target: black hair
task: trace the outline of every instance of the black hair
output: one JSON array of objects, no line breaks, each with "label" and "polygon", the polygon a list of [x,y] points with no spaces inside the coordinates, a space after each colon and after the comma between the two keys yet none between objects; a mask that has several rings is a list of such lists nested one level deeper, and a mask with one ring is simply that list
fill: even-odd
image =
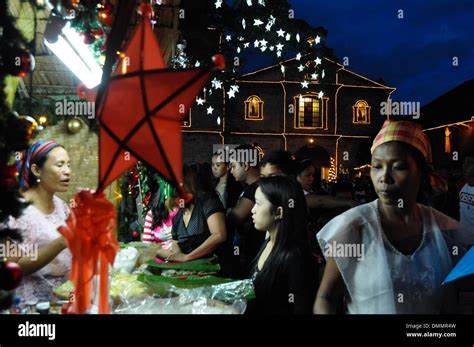
[{"label": "black hair", "polygon": [[295,169],[294,166],[294,161],[292,157],[290,152],[282,150],[274,150],[269,152],[264,156],[260,162],[260,167],[263,167],[268,164],[271,165],[275,165],[279,167],[285,174],[289,175],[293,174]]},{"label": "black hair", "polygon": [[296,175],[299,175],[304,171],[311,166],[313,166],[316,170],[316,167],[313,161],[309,159],[304,159],[298,163],[296,170]]},{"label": "black hair", "polygon": [[[251,165],[249,164],[251,163],[247,162],[250,166],[258,169],[259,165],[259,161],[260,159],[258,154],[258,150],[254,145],[250,144],[242,144],[238,146],[233,150],[242,150],[255,151],[257,154],[255,160],[256,158],[256,162],[255,165]],[[241,164],[243,163],[242,161]]]},{"label": "black hair", "polygon": [[155,198],[155,201],[153,202],[152,209],[152,228],[150,229],[154,230],[157,226],[158,227],[164,224],[163,223],[169,216],[169,211],[166,205],[166,201],[161,201],[160,196],[163,192],[159,192]]},{"label": "black hair", "polygon": [[[274,284],[285,271],[290,258],[296,256],[306,256],[310,257],[309,236],[307,230],[307,211],[306,200],[302,188],[294,178],[289,176],[273,176],[269,177],[263,177],[258,180],[258,185],[264,195],[273,206],[273,212],[276,213],[278,206],[283,209],[282,219],[278,222],[278,230],[273,248],[263,267],[257,277],[258,285],[265,290],[270,291]],[[258,255],[254,260],[254,266],[257,266],[259,256],[263,250],[264,245]]]}]

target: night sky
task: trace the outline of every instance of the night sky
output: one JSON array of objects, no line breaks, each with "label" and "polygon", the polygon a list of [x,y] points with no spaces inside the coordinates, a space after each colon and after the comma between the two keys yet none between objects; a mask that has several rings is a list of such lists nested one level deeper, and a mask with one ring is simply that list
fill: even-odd
[{"label": "night sky", "polygon": [[[474,0],[324,0],[289,0],[295,12],[295,17],[303,19],[315,27],[322,26],[328,29],[327,46],[334,49],[335,54],[340,60],[346,56],[350,58],[348,69],[375,80],[382,77],[389,86],[398,88],[392,95],[392,99],[403,101],[416,101],[425,104],[467,80],[474,78]],[[453,56],[459,57],[459,66],[453,67]],[[404,10],[404,19],[398,19],[398,9]]]}]

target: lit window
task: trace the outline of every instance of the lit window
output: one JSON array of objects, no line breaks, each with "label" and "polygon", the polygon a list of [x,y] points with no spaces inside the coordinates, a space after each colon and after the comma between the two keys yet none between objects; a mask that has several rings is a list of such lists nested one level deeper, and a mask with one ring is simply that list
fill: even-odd
[{"label": "lit window", "polygon": [[262,120],[263,118],[263,101],[257,96],[253,95],[253,96],[248,97],[246,101],[244,102],[245,104],[245,119],[248,120]]},{"label": "lit window", "polygon": [[371,108],[366,101],[362,100],[358,100],[353,107],[353,123],[360,124],[370,124],[370,110]]},{"label": "lit window", "polygon": [[296,98],[297,103],[296,128],[323,128],[322,103],[320,99],[316,96],[308,95],[301,95]]}]

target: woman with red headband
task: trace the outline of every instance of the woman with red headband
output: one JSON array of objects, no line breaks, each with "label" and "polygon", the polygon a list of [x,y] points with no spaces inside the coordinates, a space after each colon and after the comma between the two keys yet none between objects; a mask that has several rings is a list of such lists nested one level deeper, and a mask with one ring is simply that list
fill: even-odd
[{"label": "woman with red headband", "polygon": [[375,201],[351,209],[331,220],[318,234],[318,240],[327,262],[323,277],[314,306],[314,313],[333,313],[340,309],[348,313],[397,314],[430,314],[451,312],[455,306],[455,294],[453,288],[442,284],[462,248],[472,243],[472,235],[461,230],[458,222],[436,210],[419,203],[420,188],[430,179],[429,164],[431,160],[431,149],[428,137],[415,123],[407,121],[386,121],[374,141],[372,148],[371,178],[378,197]]},{"label": "woman with red headband", "polygon": [[15,292],[26,301],[47,301],[51,299],[53,287],[67,280],[70,269],[71,257],[63,237],[58,233],[57,228],[63,225],[69,214],[69,208],[65,202],[54,194],[61,192],[66,192],[69,186],[71,173],[69,156],[66,150],[60,145],[53,141],[39,141],[30,145],[28,149],[21,154],[17,161],[20,188],[23,196],[29,204],[20,217],[11,221],[12,226],[20,230],[23,237],[23,245],[35,251],[10,260],[16,261],[22,268],[25,276],[22,284]]}]

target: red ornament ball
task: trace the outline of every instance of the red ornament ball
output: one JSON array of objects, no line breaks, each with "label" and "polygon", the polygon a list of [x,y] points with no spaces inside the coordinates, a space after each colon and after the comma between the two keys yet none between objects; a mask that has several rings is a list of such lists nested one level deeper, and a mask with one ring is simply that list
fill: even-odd
[{"label": "red ornament ball", "polygon": [[132,237],[136,239],[139,238],[140,234],[139,232],[135,230],[135,231],[132,232]]},{"label": "red ornament ball", "polygon": [[0,264],[0,289],[5,290],[12,290],[16,288],[19,284],[23,276],[23,272],[21,268],[17,263],[11,262]]},{"label": "red ornament ball", "polygon": [[89,45],[95,42],[96,39],[93,33],[92,32],[88,32],[81,35],[84,43],[87,45]]},{"label": "red ornament ball", "polygon": [[223,70],[225,67],[225,60],[223,55],[221,54],[215,54],[212,58],[213,63],[216,68],[220,70]]}]

